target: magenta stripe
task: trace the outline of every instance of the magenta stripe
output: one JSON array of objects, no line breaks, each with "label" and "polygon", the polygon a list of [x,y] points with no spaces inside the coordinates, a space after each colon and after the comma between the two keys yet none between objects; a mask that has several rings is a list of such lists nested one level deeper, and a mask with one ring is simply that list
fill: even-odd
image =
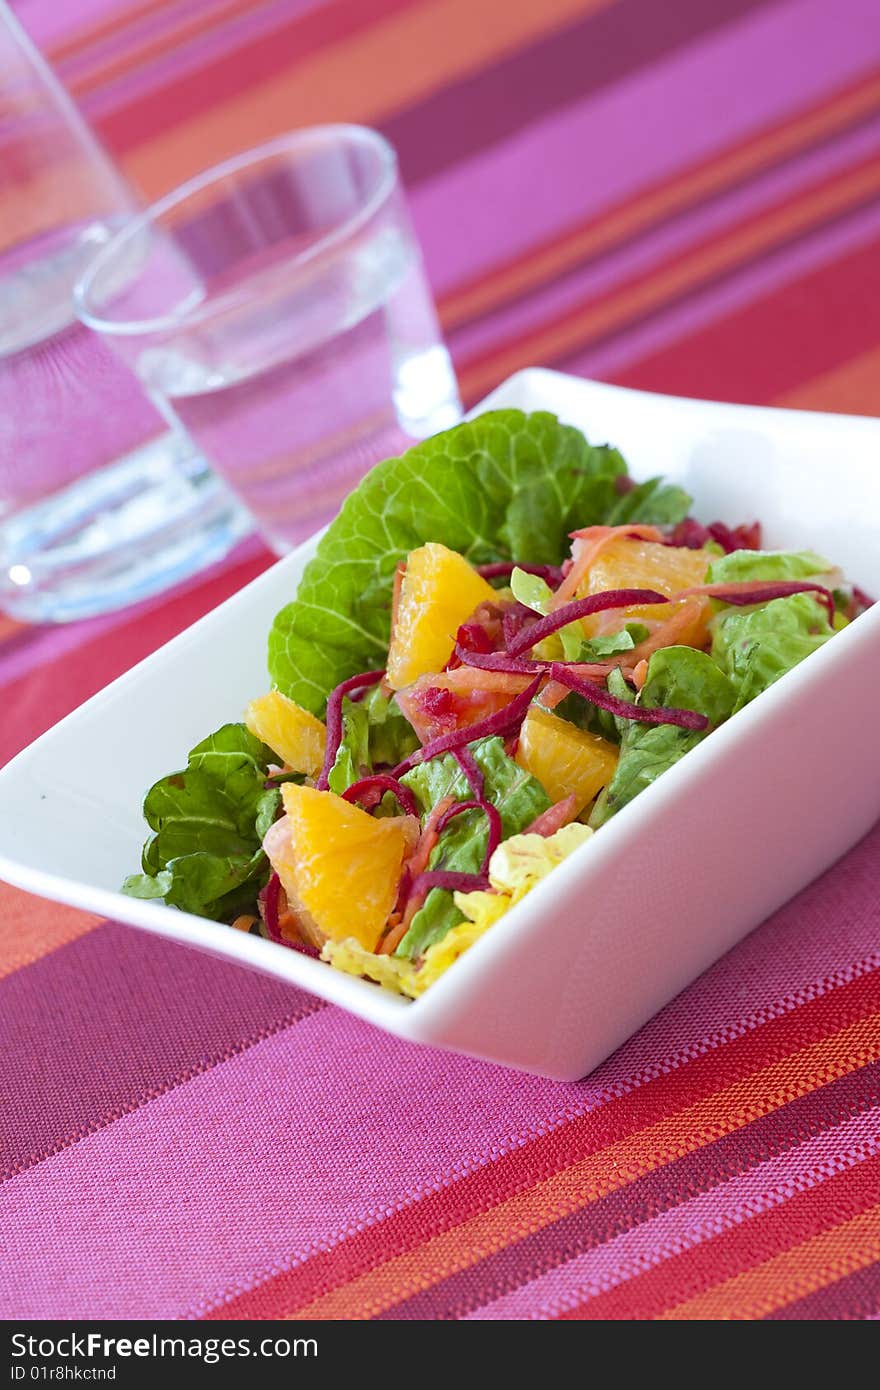
[{"label": "magenta stripe", "polygon": [[800,1321],[874,1319],[880,1309],[880,1263],[875,1263],[770,1314],[766,1320],[796,1320]]},{"label": "magenta stripe", "polygon": [[[877,41],[869,42],[868,24],[875,24],[874,0],[842,0],[832,14],[824,0],[788,0],[672,53],[614,87],[572,105],[415,188],[412,198],[415,219],[434,285],[441,294],[518,255],[686,168],[814,103],[868,70],[880,57]],[[517,188],[528,188],[531,196],[517,198],[515,215],[498,217]],[[793,31],[799,33],[798,62],[787,61]],[[749,73],[749,101],[742,101],[743,73]],[[574,166],[572,152],[579,152],[580,165]]]},{"label": "magenta stripe", "polygon": [[877,240],[880,235],[880,206],[875,205],[849,215],[829,227],[823,228],[710,285],[622,332],[563,359],[565,369],[577,375],[606,379],[631,368],[637,362],[771,294],[817,269]]},{"label": "magenta stripe", "polygon": [[271,978],[231,966],[147,934],[109,923],[76,939],[0,982],[0,1094],[6,1098],[0,1123],[0,1175],[21,1170],[172,1086],[321,1006],[313,997]]},{"label": "magenta stripe", "polygon": [[728,23],[734,23],[775,0],[697,0],[677,0],[674,5],[658,4],[653,0],[618,0],[613,4],[459,82],[446,87],[379,125],[398,150],[405,177],[411,181],[429,177],[473,154],[477,150],[509,138],[516,131],[588,93],[605,88],[672,51]]},{"label": "magenta stripe", "polygon": [[451,338],[459,361],[477,357],[527,332],[538,330],[546,323],[580,306],[586,306],[655,266],[686,254],[694,246],[725,235],[735,223],[763,212],[873,156],[880,156],[880,113],[872,121],[821,148],[806,153],[728,193],[713,198],[591,264],[563,276],[522,300],[511,302],[501,310],[456,332]]},{"label": "magenta stripe", "polygon": [[0,1189],[0,1225],[9,1238],[0,1273],[0,1307],[6,1317],[193,1317],[405,1203],[547,1130],[578,1100],[582,1087],[549,1082],[404,1044],[337,1010],[325,1009],[292,1029],[276,1035],[179,1087],[9,1182]]},{"label": "magenta stripe", "polygon": [[552,1317],[635,1277],[673,1257],[781,1205],[798,1192],[809,1190],[880,1152],[880,1110],[875,1108],[776,1156],[675,1207],[531,1281],[506,1296],[484,1305],[472,1315],[479,1319],[518,1319],[522,1317]]}]

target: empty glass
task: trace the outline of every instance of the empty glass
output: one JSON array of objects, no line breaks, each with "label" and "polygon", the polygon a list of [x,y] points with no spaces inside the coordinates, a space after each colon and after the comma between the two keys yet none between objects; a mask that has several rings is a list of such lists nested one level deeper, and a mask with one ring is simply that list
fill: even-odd
[{"label": "empty glass", "polygon": [[193,449],[176,420],[172,434],[129,369],[76,319],[71,298],[74,282],[96,251],[139,208],[135,198],[9,10],[0,0],[0,608],[25,620],[58,620],[85,616],[144,597],[222,555],[251,523]]},{"label": "empty glass", "polygon": [[373,463],[459,420],[462,408],[401,190],[393,148],[377,133],[354,126],[330,126],[295,132],[202,174],[127,224],[99,253],[77,286],[76,303],[82,321],[105,336],[146,385],[152,397],[165,402],[251,512],[270,545],[281,554],[334,513],[342,497]]}]

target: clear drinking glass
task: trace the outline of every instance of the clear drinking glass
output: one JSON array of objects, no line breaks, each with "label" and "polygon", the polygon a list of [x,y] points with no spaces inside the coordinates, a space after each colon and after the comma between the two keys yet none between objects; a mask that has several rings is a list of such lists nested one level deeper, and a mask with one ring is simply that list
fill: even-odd
[{"label": "clear drinking glass", "polygon": [[72,301],[73,284],[89,260],[138,209],[138,202],[6,5],[0,0],[0,608],[26,621],[59,620],[90,615],[146,596],[223,554],[251,523],[193,448],[175,419],[172,432],[129,369],[76,319]]},{"label": "clear drinking glass", "polygon": [[202,174],[127,224],[98,255],[76,287],[76,305],[83,322],[103,335],[140,376],[154,399],[162,398],[250,511],[268,542],[280,555],[334,513],[342,497],[373,463],[459,420],[461,413],[456,381],[442,337],[397,175],[395,152],[381,136],[363,128],[339,125],[297,131]]}]

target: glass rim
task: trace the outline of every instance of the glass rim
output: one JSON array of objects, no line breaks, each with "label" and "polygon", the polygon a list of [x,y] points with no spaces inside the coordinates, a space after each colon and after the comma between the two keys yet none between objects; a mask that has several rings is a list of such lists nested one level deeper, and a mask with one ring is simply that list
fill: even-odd
[{"label": "glass rim", "polygon": [[103,336],[143,336],[165,330],[200,324],[228,311],[245,297],[240,286],[190,307],[186,302],[176,310],[144,319],[113,319],[93,310],[89,302],[97,279],[131,240],[188,199],[224,179],[317,138],[335,135],[372,148],[380,155],[380,168],[376,187],[355,211],[320,235],[313,244],[291,257],[285,266],[288,270],[308,265],[358,232],[382,206],[397,184],[398,164],[395,149],[379,131],[353,123],[331,123],[294,129],[217,164],[185,181],[129,218],[121,226],[95,256],[73,287],[73,305],[79,321]]}]

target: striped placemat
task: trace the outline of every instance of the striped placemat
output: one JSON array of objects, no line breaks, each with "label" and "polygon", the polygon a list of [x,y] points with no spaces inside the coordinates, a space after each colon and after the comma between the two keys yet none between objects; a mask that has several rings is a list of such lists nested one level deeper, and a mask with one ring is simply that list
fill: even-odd
[{"label": "striped placemat", "polygon": [[[862,1318],[880,1314],[880,922],[878,830],[689,989],[590,1078],[569,1086],[403,1045],[295,990],[123,928],[0,888],[1,1223],[9,1246],[0,1273],[0,1311],[5,1317]],[[653,390],[836,410],[880,412],[880,32],[874,0],[542,0],[114,0],[20,0],[14,5],[132,178],[151,196],[214,161],[298,123],[349,118],[379,125],[397,145],[449,341],[469,403],[518,367],[541,363]],[[259,572],[269,559],[254,543],[185,591],[137,610],[54,631],[0,624],[0,760],[8,757],[82,700]]]}]

